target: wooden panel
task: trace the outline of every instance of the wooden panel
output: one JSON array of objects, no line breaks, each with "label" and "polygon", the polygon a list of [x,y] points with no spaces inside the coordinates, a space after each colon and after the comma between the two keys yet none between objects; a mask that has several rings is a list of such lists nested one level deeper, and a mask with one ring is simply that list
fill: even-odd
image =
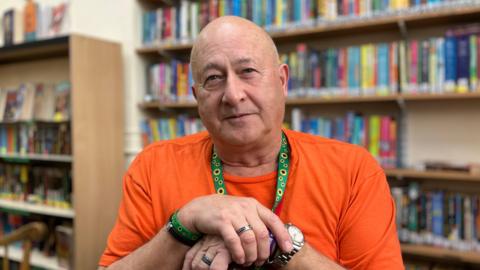
[{"label": "wooden panel", "polygon": [[30,82],[48,82],[57,83],[63,80],[69,80],[69,62],[68,58],[65,57],[61,58],[56,58],[29,62],[15,63],[7,65],[0,65],[0,87],[18,87],[21,83]]},{"label": "wooden panel", "polygon": [[75,256],[75,269],[95,269],[99,258],[105,246],[107,237],[116,218],[121,192],[122,175],[124,171],[123,144],[124,139],[123,84],[121,53],[121,47],[116,44],[75,35],[71,37],[71,73],[73,88],[72,96],[73,106],[73,133],[74,147],[73,152],[74,160],[73,169],[75,200],[75,239],[76,243]]},{"label": "wooden panel", "polygon": [[429,160],[438,160],[454,162],[475,162],[480,163],[480,145],[478,142],[480,131],[480,101],[477,99],[467,100],[460,100],[453,102],[446,100],[445,101],[439,100],[434,103],[418,101],[407,103],[406,109],[407,113],[406,125],[406,154],[407,166],[411,167],[416,164]]},{"label": "wooden panel", "polygon": [[416,256],[434,258],[443,260],[447,260],[455,262],[460,262],[476,264],[480,264],[480,256],[478,252],[466,251],[459,251],[440,248],[428,246],[420,245],[406,244],[402,244],[401,247],[403,253],[407,255],[412,255]]}]

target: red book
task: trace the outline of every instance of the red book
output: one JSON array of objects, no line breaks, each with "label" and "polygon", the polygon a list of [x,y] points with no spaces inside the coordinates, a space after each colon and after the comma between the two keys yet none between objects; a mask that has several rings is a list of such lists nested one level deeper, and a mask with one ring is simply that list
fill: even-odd
[{"label": "red book", "polygon": [[218,17],[218,0],[210,0],[209,3],[209,16],[208,21],[211,21]]}]

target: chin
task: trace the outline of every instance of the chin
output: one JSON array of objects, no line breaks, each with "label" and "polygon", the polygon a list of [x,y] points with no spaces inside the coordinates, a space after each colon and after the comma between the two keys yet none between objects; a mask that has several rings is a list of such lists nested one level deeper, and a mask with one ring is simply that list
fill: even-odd
[{"label": "chin", "polygon": [[227,143],[232,145],[239,146],[251,144],[260,141],[263,137],[264,139],[264,134],[260,130],[248,129],[242,129],[238,130],[234,130],[224,131],[220,132],[220,136],[221,140]]}]

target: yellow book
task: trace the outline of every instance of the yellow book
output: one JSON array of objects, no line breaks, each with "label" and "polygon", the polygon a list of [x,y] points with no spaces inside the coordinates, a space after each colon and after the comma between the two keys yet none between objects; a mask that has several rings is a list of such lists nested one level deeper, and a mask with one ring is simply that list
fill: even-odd
[{"label": "yellow book", "polygon": [[153,136],[153,140],[156,141],[160,140],[160,135],[158,129],[158,124],[156,119],[150,119],[149,122],[150,128]]},{"label": "yellow book", "polygon": [[360,62],[361,70],[361,84],[362,92],[366,90],[368,87],[368,72],[367,68],[368,64],[368,45],[361,45],[360,48],[361,60],[360,58],[361,64]]},{"label": "yellow book", "polygon": [[277,0],[276,3],[275,21],[275,25],[278,26],[282,26],[284,22],[283,21],[283,0]]},{"label": "yellow book", "polygon": [[176,129],[177,122],[176,118],[171,117],[171,118],[168,119],[169,135],[170,135],[169,138],[171,139],[175,139],[177,134]]},{"label": "yellow book", "polygon": [[222,16],[226,15],[224,14],[225,4],[225,0],[219,0],[218,7],[218,11],[219,17]]}]

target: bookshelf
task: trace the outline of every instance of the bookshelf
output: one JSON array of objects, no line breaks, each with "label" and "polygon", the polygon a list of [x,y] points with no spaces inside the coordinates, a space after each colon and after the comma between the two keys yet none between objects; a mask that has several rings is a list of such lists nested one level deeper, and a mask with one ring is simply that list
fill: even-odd
[{"label": "bookshelf", "polygon": [[[422,171],[411,169],[420,163],[434,158],[454,162],[471,162],[480,163],[480,143],[477,135],[480,131],[480,127],[474,124],[480,122],[480,90],[463,93],[442,91],[438,93],[400,93],[381,95],[354,95],[296,96],[287,98],[286,121],[292,121],[291,112],[298,108],[310,115],[344,115],[346,111],[354,110],[367,114],[390,114],[398,120],[397,144],[398,148],[398,168],[389,168],[384,171],[393,184],[404,184],[410,182],[428,182],[427,187],[431,189],[441,188],[447,191],[464,192],[469,194],[480,191],[480,175],[456,172]],[[447,30],[458,26],[477,22],[480,15],[480,3],[473,1],[444,1],[442,5],[435,5],[375,13],[370,16],[347,16],[332,20],[317,20],[313,25],[278,28],[266,27],[281,53],[294,51],[296,44],[303,43],[318,50],[361,45],[371,43],[418,40],[434,37],[444,37]],[[181,40],[155,41],[148,44],[143,44],[136,48],[137,57],[143,61],[145,68],[157,62],[165,63],[170,58],[186,60],[193,43],[188,39]],[[453,262],[460,262],[475,265],[479,264],[480,252],[467,252],[422,245],[402,244],[402,252],[406,255],[413,255],[423,257],[433,262],[440,258]],[[139,102],[138,107],[145,117],[152,118],[168,115],[190,114],[195,116],[196,102],[149,101]],[[156,8],[169,6],[180,1],[136,0],[145,12]],[[145,92],[148,87],[148,71],[142,74],[143,80],[139,90]],[[137,36],[141,37],[142,31]]]},{"label": "bookshelf", "polygon": [[[71,107],[70,127],[71,131],[72,155],[16,154],[1,154],[0,158],[7,162],[37,163],[46,166],[55,163],[65,166],[70,166],[72,173],[72,183],[73,209],[62,209],[13,201],[0,200],[0,207],[5,209],[72,220],[74,231],[74,246],[72,252],[76,269],[94,269],[103,250],[106,239],[116,217],[116,212],[110,209],[117,209],[121,194],[120,190],[122,175],[124,170],[123,145],[124,128],[123,101],[123,75],[120,44],[77,34],[59,37],[0,48],[0,87],[17,87],[24,82],[49,82],[70,81],[71,85],[70,103]],[[44,258],[39,254],[32,254],[32,265],[49,269],[59,269],[56,258]]]},{"label": "bookshelf", "polygon": [[[50,257],[46,256],[37,250],[32,250],[30,257],[30,266],[34,267],[51,270],[65,270],[65,268],[59,266],[55,257]],[[21,248],[14,246],[9,246],[8,250],[10,259],[17,262],[21,262],[23,258],[22,259],[23,254]],[[4,247],[0,247],[0,257],[4,256],[5,251]]]}]

